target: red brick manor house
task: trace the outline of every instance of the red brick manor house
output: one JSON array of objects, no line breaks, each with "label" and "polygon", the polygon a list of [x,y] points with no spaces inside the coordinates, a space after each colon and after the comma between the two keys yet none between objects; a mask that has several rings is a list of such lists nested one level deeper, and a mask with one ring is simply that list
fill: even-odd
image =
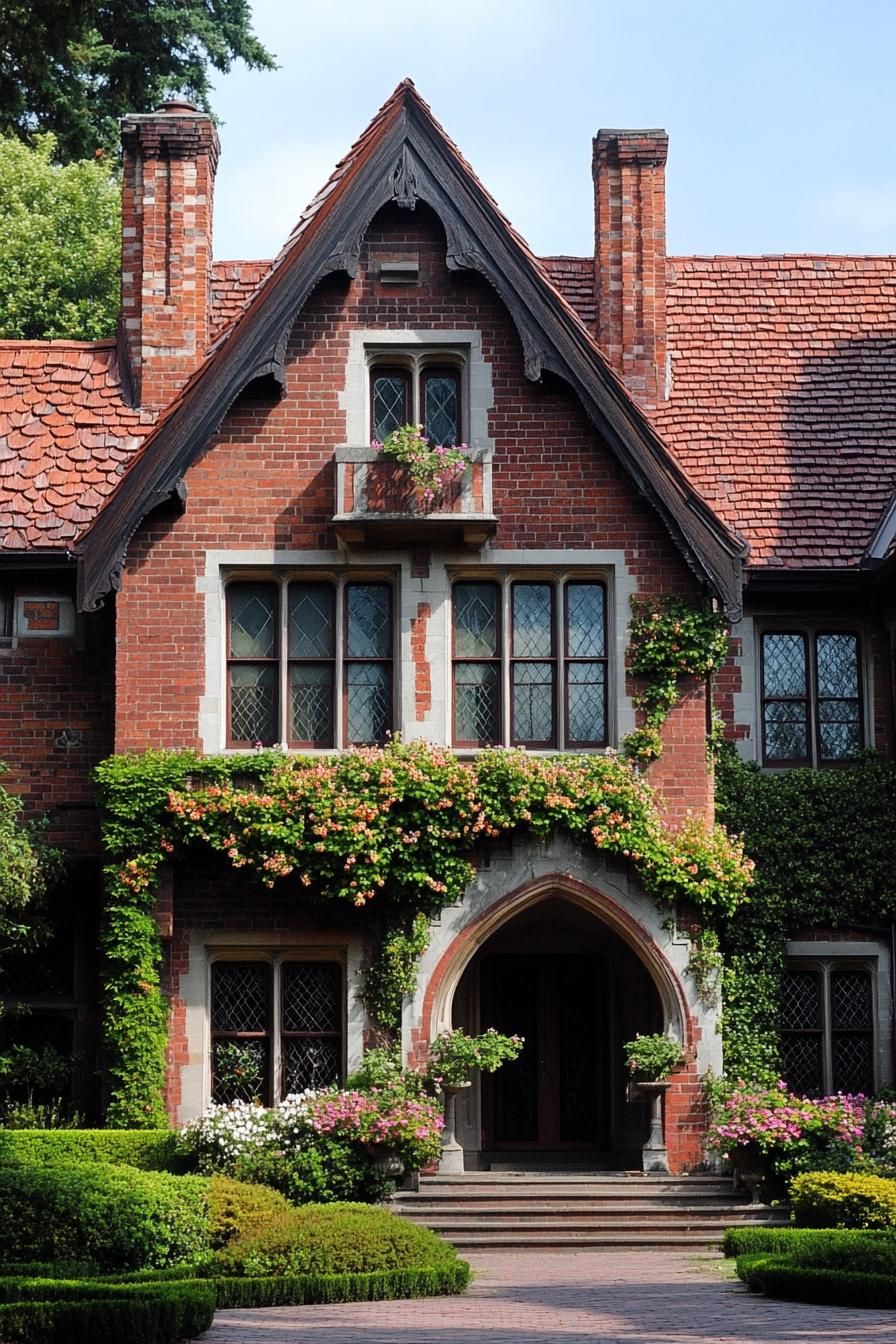
[{"label": "red brick manor house", "polygon": [[[104,897],[92,768],[109,754],[189,747],[204,753],[251,752],[257,742],[320,754],[383,741],[395,731],[474,755],[483,744],[523,745],[532,752],[599,752],[617,746],[637,721],[625,661],[632,595],[712,598],[733,622],[732,657],[712,692],[738,750],[770,770],[837,764],[869,745],[892,755],[896,548],[896,258],[851,256],[679,257],[665,253],[666,134],[657,130],[600,130],[593,142],[594,256],[534,257],[409,83],[400,86],[343,159],[273,261],[212,261],[212,198],[219,143],[211,121],[184,102],[125,119],[121,319],[117,341],[0,342],[0,751],[12,786],[72,856],[56,913],[57,934],[35,971],[8,970],[4,993],[31,1004],[30,1024],[77,1058],[76,1095],[88,1112],[99,1104],[97,927]],[[644,1112],[626,1099],[619,1046],[638,1031],[665,1030],[686,1044],[690,1063],[669,1093],[669,1157],[676,1168],[700,1161],[697,1077],[722,1065],[716,1016],[685,973],[690,949],[625,867],[559,841],[496,846],[464,899],[434,922],[416,994],[404,1003],[403,1039],[408,1048],[451,1024],[516,1028],[532,1043],[527,1062],[465,1098],[460,1135],[472,1166],[499,1152],[588,1152],[622,1168],[643,1140]],[[176,868],[158,902],[173,1023],[168,1106],[180,1120],[195,1115],[213,1095],[215,1050],[222,1041],[260,1041],[269,1098],[323,1077],[339,1078],[359,1062],[367,1027],[358,985],[366,948],[357,921]],[[793,1010],[784,1027],[816,1088],[874,1088],[893,1083],[892,965],[887,934],[794,937],[788,948]],[[664,753],[648,772],[670,822],[712,813],[712,778],[706,762],[707,690],[695,681],[666,722]],[[451,496],[421,511],[370,444],[406,422],[421,423],[436,442],[469,444],[472,462]]]}]

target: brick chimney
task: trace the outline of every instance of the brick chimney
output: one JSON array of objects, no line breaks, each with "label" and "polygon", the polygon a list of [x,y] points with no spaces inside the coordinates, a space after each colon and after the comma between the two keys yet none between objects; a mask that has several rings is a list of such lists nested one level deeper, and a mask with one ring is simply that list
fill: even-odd
[{"label": "brick chimney", "polygon": [[213,185],[219,150],[218,136],[211,119],[187,101],[165,102],[152,114],[130,115],[123,119],[122,267],[121,290],[123,330],[138,404],[154,410],[164,407],[195,369],[205,350],[208,332],[209,274],[211,262]]},{"label": "brick chimney", "polygon": [[666,347],[665,216],[665,169],[669,137],[664,130],[601,130],[594,139],[592,167],[595,197],[595,288],[597,320],[596,339],[639,403],[652,406],[664,398]]}]

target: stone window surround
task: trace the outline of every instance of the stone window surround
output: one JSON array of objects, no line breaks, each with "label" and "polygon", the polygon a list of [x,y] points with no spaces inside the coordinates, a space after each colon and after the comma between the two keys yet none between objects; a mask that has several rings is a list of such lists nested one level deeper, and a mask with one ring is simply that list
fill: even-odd
[{"label": "stone window surround", "polygon": [[211,1101],[211,967],[215,960],[243,961],[260,960],[272,965],[290,961],[336,961],[342,966],[344,981],[343,1022],[343,1067],[346,1075],[359,1068],[363,1056],[364,1010],[356,989],[361,980],[362,950],[357,940],[327,941],[303,941],[301,934],[295,932],[247,931],[231,932],[196,928],[191,931],[188,970],[180,978],[176,995],[184,1005],[187,1060],[181,1071],[181,1100],[178,1107],[177,1123],[182,1124],[200,1114]]},{"label": "stone window surround", "polygon": [[[346,586],[350,583],[366,583],[387,585],[391,592],[391,622],[389,668],[392,707],[390,731],[398,721],[399,687],[399,651],[397,635],[399,626],[398,591],[398,575],[392,567],[365,567],[360,571],[331,566],[325,570],[271,566],[245,574],[241,570],[222,576],[225,608],[223,635],[225,663],[238,665],[238,660],[227,659],[228,623],[226,589],[233,583],[273,583],[277,588],[278,621],[276,633],[277,703],[280,732],[287,732],[289,724],[289,667],[292,662],[303,662],[302,658],[291,658],[288,653],[289,623],[288,588],[292,582],[328,583],[334,590],[334,638],[332,663],[334,678],[333,722],[335,746],[318,748],[302,745],[284,748],[303,753],[342,751],[350,745],[346,740],[346,713],[344,705],[346,654]],[[224,740],[227,751],[244,751],[253,749],[253,744],[234,746],[229,744],[228,711],[225,704]],[[224,684],[224,698],[229,703],[228,685]]]},{"label": "stone window surround", "polygon": [[[204,753],[215,754],[226,750],[226,616],[224,587],[227,577],[264,577],[292,572],[308,577],[392,575],[396,577],[395,617],[398,629],[398,657],[395,670],[396,726],[407,740],[420,738],[446,745],[451,742],[451,581],[458,576],[489,578],[502,571],[525,577],[596,577],[606,581],[609,678],[608,726],[610,742],[616,744],[635,727],[635,710],[626,691],[624,669],[631,595],[637,591],[637,581],[628,570],[622,550],[575,549],[483,550],[477,557],[464,550],[433,555],[427,577],[414,575],[407,548],[377,553],[375,569],[366,558],[342,551],[215,550],[206,552],[204,573],[197,579],[197,590],[205,600],[205,692],[200,701],[199,733]],[[425,650],[432,673],[432,706],[418,719],[413,702],[414,666],[411,638],[412,624],[424,604],[430,608]]]},{"label": "stone window surround", "polygon": [[873,1052],[875,1083],[878,1090],[892,1086],[894,1077],[893,1061],[887,1044],[891,1041],[893,1026],[892,985],[893,968],[887,941],[882,939],[865,941],[837,940],[816,941],[805,939],[789,940],[786,945],[787,962],[814,965],[852,962],[869,968],[872,976],[872,1001],[874,1037]]},{"label": "stone window surround", "polygon": [[[829,620],[821,616],[801,614],[790,616],[779,612],[765,614],[757,612],[745,617],[731,627],[732,637],[740,640],[742,653],[734,660],[741,669],[742,689],[733,695],[733,714],[735,724],[748,727],[748,736],[737,740],[736,747],[742,759],[759,763],[764,770],[774,771],[794,768],[790,766],[762,765],[762,725],[761,638],[763,633],[782,631],[804,632],[810,635],[820,630],[858,634],[860,642],[860,667],[862,711],[861,720],[864,749],[875,747],[873,710],[875,694],[873,663],[870,654],[870,633],[864,620],[850,621],[838,616]],[[822,768],[833,768],[826,763]]]},{"label": "stone window surround", "polygon": [[411,368],[418,368],[423,357],[437,361],[441,354],[459,364],[461,371],[462,424],[466,441],[471,449],[492,451],[494,445],[488,431],[488,415],[494,404],[491,366],[483,357],[481,332],[474,329],[398,329],[364,328],[350,332],[344,389],[339,393],[339,405],[346,415],[346,446],[368,446],[371,438],[370,371],[375,362],[385,362],[389,355],[407,354]]}]

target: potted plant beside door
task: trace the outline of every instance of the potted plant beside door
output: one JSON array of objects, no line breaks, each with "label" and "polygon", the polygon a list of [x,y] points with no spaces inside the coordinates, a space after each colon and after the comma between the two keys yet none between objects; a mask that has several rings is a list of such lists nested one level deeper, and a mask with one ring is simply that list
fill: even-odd
[{"label": "potted plant beside door", "polygon": [[668,1079],[671,1072],[683,1062],[683,1051],[679,1043],[663,1033],[639,1035],[623,1045],[632,1093],[651,1101],[651,1124],[649,1136],[642,1150],[643,1171],[648,1172],[669,1172],[668,1157],[665,1143],[663,1121],[663,1097],[669,1085]]},{"label": "potted plant beside door", "polygon": [[439,1168],[442,1173],[462,1173],[464,1169],[463,1147],[457,1140],[455,1130],[455,1105],[457,1095],[471,1086],[473,1071],[494,1072],[504,1063],[517,1058],[524,1045],[524,1039],[518,1035],[505,1036],[492,1027],[485,1032],[472,1038],[459,1029],[443,1032],[431,1042],[427,1076],[432,1086],[441,1091],[445,1100],[445,1121],[442,1133],[442,1149]]}]

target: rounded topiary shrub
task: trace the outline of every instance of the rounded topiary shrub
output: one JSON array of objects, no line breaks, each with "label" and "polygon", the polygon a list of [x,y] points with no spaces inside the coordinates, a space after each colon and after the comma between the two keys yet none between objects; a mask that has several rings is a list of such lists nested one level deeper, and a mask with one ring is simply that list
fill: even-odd
[{"label": "rounded topiary shrub", "polygon": [[210,1252],[209,1224],[206,1211],[207,1179],[175,1175],[101,1163],[59,1161],[40,1164],[26,1161],[0,1166],[0,1259],[86,1260],[105,1270],[157,1267],[206,1260]]},{"label": "rounded topiary shrub", "polygon": [[226,1246],[236,1238],[249,1239],[262,1235],[267,1227],[280,1221],[292,1219],[295,1209],[285,1197],[269,1187],[220,1176],[213,1176],[207,1180],[207,1206],[211,1247],[217,1250]]},{"label": "rounded topiary shrub", "polygon": [[457,1261],[455,1249],[429,1230],[416,1225],[384,1209],[352,1204],[328,1205],[308,1205],[269,1220],[265,1226],[233,1239],[215,1255],[217,1271],[223,1275],[334,1274],[448,1267]]}]

